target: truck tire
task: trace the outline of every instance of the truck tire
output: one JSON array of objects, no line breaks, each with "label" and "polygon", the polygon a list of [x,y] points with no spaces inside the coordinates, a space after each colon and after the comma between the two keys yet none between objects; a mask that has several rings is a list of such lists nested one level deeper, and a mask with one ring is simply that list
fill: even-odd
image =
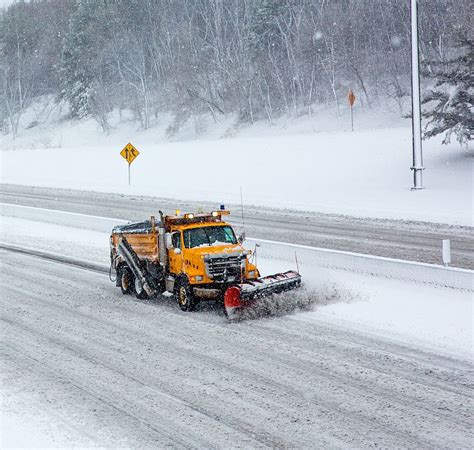
[{"label": "truck tire", "polygon": [[120,276],[120,284],[121,290],[123,295],[129,294],[132,292],[134,279],[132,272],[126,267],[122,267],[119,272]]},{"label": "truck tire", "polygon": [[144,289],[142,284],[140,280],[138,278],[134,277],[133,286],[133,288],[136,298],[141,299],[147,299],[148,295]]},{"label": "truck tire", "polygon": [[198,303],[195,297],[194,298],[192,287],[189,283],[185,278],[177,279],[175,290],[175,298],[177,299],[178,305],[182,311],[194,311]]}]

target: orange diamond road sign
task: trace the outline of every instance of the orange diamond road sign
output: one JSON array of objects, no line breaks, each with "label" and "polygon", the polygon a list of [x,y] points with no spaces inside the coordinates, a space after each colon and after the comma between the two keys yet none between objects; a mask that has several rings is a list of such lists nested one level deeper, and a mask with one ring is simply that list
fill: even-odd
[{"label": "orange diamond road sign", "polygon": [[131,143],[129,143],[121,150],[120,154],[128,163],[130,165],[140,153]]},{"label": "orange diamond road sign", "polygon": [[353,92],[352,89],[350,89],[348,95],[348,101],[350,106],[352,107],[356,99],[356,97]]}]

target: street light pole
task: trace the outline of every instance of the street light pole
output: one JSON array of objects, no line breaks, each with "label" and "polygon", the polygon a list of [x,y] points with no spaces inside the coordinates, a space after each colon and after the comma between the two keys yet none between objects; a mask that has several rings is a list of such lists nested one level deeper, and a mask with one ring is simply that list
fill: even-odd
[{"label": "street light pole", "polygon": [[420,84],[419,63],[418,27],[417,0],[411,0],[411,64],[412,72],[411,76],[412,98],[412,139],[413,165],[410,170],[413,170],[413,179],[414,183],[412,189],[422,189],[422,171],[424,170],[423,163],[422,147],[421,126]]}]

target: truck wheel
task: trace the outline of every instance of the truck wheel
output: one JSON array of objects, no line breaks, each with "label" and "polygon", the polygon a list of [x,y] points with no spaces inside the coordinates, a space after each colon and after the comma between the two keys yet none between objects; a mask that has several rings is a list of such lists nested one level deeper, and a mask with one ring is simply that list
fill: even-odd
[{"label": "truck wheel", "polygon": [[192,292],[192,288],[186,280],[183,279],[178,281],[175,291],[175,296],[177,300],[179,308],[183,311],[194,311],[198,303]]},{"label": "truck wheel", "polygon": [[123,295],[129,294],[131,293],[133,284],[133,275],[129,269],[125,267],[122,267],[120,271],[120,284],[121,290]]},{"label": "truck wheel", "polygon": [[135,277],[133,285],[134,289],[135,296],[139,299],[145,299],[149,297],[143,287],[142,283],[139,279]]}]

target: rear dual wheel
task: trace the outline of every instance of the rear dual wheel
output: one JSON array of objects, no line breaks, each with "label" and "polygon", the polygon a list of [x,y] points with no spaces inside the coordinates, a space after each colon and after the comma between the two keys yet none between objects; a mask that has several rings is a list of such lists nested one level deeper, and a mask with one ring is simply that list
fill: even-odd
[{"label": "rear dual wheel", "polygon": [[124,295],[133,293],[138,299],[144,299],[149,298],[140,280],[136,278],[128,267],[123,267],[120,271],[120,284],[121,290]]}]

